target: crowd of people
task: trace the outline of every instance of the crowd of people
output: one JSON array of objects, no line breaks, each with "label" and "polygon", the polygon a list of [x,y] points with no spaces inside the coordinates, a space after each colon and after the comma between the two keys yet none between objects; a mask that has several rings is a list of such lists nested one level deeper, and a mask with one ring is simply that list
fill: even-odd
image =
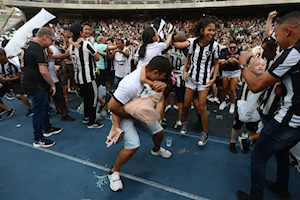
[{"label": "crowd of people", "polygon": [[[66,102],[70,100],[68,93],[73,89],[83,98],[84,114],[82,121],[89,129],[100,128],[105,126],[97,121],[96,112],[100,113],[107,107],[112,116],[112,127],[107,137],[107,148],[124,140],[124,146],[120,151],[109,173],[110,188],[115,192],[124,188],[118,172],[140,147],[139,130],[151,133],[154,146],[150,154],[171,159],[172,153],[161,146],[164,135],[165,112],[170,106],[171,92],[175,95],[174,106],[178,111],[178,119],[174,122],[174,128],[180,129],[180,134],[186,134],[189,121],[189,109],[193,106],[199,118],[201,137],[197,145],[202,146],[207,145],[210,129],[208,125],[207,100],[218,103],[220,110],[224,110],[229,103],[229,114],[235,114],[229,148],[230,152],[237,153],[236,140],[238,138],[242,152],[248,153],[250,144],[254,144],[251,156],[251,174],[252,186],[250,195],[241,191],[237,192],[238,199],[263,199],[263,193],[267,162],[272,155],[277,155],[278,177],[275,183],[267,181],[267,186],[281,197],[289,198],[288,184],[289,176],[288,150],[300,141],[300,97],[299,82],[300,36],[300,12],[296,11],[285,15],[280,21],[273,23],[278,12],[274,11],[269,14],[267,19],[231,19],[227,21],[209,16],[203,17],[200,21],[170,22],[157,18],[148,22],[127,22],[116,20],[106,22],[53,24],[33,31],[33,36],[20,50],[17,61],[13,58],[7,58],[5,51],[5,42],[1,42],[4,49],[0,49],[0,97],[13,90],[15,94],[28,108],[27,116],[33,115],[34,147],[52,147],[55,142],[45,138],[61,132],[62,128],[53,127],[49,121],[49,97],[52,96],[58,113],[63,121],[75,121],[67,112]],[[1,113],[7,112],[8,119],[16,110],[7,107],[0,101]],[[99,94],[101,90],[109,92],[113,95],[109,102]],[[249,134],[239,136],[239,131],[245,122]],[[238,84],[242,85],[241,95],[237,95]]]}]

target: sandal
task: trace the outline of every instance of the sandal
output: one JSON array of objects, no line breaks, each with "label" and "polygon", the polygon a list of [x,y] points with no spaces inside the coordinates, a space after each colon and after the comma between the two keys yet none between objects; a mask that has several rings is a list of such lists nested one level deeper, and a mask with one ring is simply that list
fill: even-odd
[{"label": "sandal", "polygon": [[117,128],[114,133],[114,136],[112,137],[107,136],[107,139],[105,143],[106,143],[106,147],[109,148],[114,142],[114,144],[118,144],[123,138],[124,134],[124,131],[119,128]]}]

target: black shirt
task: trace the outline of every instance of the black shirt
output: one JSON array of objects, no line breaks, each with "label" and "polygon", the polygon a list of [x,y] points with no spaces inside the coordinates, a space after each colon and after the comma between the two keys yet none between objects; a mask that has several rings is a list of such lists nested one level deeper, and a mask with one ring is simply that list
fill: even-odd
[{"label": "black shirt", "polygon": [[[233,54],[238,61],[238,59],[240,54],[240,50],[238,50],[234,53],[232,53],[227,49],[229,48],[227,48],[222,51],[221,50],[220,59],[223,59],[228,60]],[[239,70],[239,65],[233,62],[230,62],[226,64],[222,67],[222,70],[227,71],[232,71]]]},{"label": "black shirt", "polygon": [[39,65],[48,66],[48,58],[45,52],[45,48],[41,46],[37,43],[33,41],[29,41],[21,48],[19,56],[21,71],[21,85],[24,92],[27,93],[41,91],[45,90],[49,90],[49,86],[42,76],[39,70]]}]

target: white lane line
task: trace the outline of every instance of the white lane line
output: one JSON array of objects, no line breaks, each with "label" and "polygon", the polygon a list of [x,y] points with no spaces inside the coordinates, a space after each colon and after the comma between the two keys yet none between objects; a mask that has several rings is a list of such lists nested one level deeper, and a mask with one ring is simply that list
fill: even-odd
[{"label": "white lane line", "polygon": [[[77,158],[61,153],[49,149],[41,148],[34,148],[31,144],[10,138],[5,137],[0,135],[0,139],[7,141],[24,146],[28,147],[32,149],[40,151],[60,157],[85,165],[104,171],[107,172],[111,171],[109,170],[111,169],[88,161]],[[121,172],[120,175],[131,180],[160,189],[171,193],[191,199],[198,200],[207,200],[209,199],[199,196],[183,191],[179,190],[175,188],[169,187],[162,184],[158,183],[138,177],[136,176]]]}]

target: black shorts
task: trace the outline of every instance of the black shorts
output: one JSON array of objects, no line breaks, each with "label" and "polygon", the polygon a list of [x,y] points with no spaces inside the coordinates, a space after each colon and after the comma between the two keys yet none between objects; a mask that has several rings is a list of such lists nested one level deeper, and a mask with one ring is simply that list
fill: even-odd
[{"label": "black shorts", "polygon": [[58,81],[56,84],[55,82],[56,92],[54,96],[53,95],[53,100],[57,103],[62,103],[64,99],[64,96],[62,87],[60,83]]},{"label": "black shorts", "polygon": [[96,81],[98,88],[100,85],[105,86],[106,86],[106,82],[108,81],[109,72],[106,68],[105,70],[99,70],[99,74],[96,74]]},{"label": "black shorts", "polygon": [[176,94],[177,100],[179,103],[184,103],[185,88],[185,86],[181,86],[179,87],[175,86],[174,89]]},{"label": "black shorts", "polygon": [[66,64],[66,68],[67,68],[66,72],[63,72],[61,76],[61,84],[64,86],[68,84],[68,80],[71,79],[69,80],[74,80],[74,69],[73,64]]},{"label": "black shorts", "polygon": [[[238,130],[240,130],[245,122],[243,122],[239,120],[239,116],[236,108],[236,113],[233,124],[233,129]],[[257,132],[258,128],[258,123],[260,122],[246,122],[246,128],[247,130],[252,132],[255,133]]]},{"label": "black shorts", "polygon": [[1,98],[7,93],[10,91],[9,86],[8,88],[7,84],[0,83],[2,86],[0,86],[0,98]]},{"label": "black shorts", "polygon": [[114,82],[115,74],[115,70],[113,70],[107,69],[108,76],[108,80],[112,81],[113,82]]},{"label": "black shorts", "polygon": [[10,90],[11,88],[14,92],[14,94],[18,95],[16,94],[24,95],[24,93],[21,86],[20,81],[16,81],[15,83],[14,81],[11,85]]}]

